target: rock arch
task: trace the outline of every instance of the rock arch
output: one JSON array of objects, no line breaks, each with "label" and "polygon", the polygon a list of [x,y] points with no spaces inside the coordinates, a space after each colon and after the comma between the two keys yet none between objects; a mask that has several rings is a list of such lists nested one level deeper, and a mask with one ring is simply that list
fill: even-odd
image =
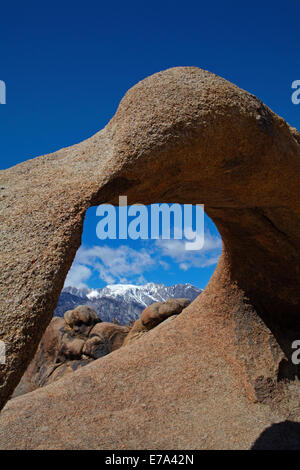
[{"label": "rock arch", "polygon": [[233,366],[233,371],[251,399],[260,401],[274,388],[278,377],[291,377],[299,372],[289,362],[291,340],[300,338],[299,310],[300,248],[300,134],[254,96],[212,73],[193,67],[179,67],[160,72],[143,80],[127,92],[113,118],[103,130],[81,143],[46,156],[38,157],[1,172],[0,188],[2,228],[1,243],[1,302],[0,333],[7,346],[7,365],[0,365],[0,405],[4,406],[33,355],[53,312],[66,275],[80,244],[84,216],[88,207],[105,202],[117,204],[119,195],[126,194],[130,203],[178,202],[183,203],[204,203],[206,212],[216,224],[223,240],[223,252],[215,272],[204,294],[187,309],[194,313],[186,320],[192,322],[195,315],[210,315],[208,321],[220,329],[219,341],[223,344],[224,355]]}]

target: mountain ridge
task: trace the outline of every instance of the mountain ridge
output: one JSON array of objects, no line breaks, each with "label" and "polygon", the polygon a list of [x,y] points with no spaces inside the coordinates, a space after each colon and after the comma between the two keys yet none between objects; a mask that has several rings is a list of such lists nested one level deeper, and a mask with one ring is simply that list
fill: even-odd
[{"label": "mountain ridge", "polygon": [[103,321],[110,321],[115,320],[121,324],[125,324],[131,321],[135,321],[140,315],[144,308],[155,302],[164,302],[167,298],[184,297],[192,301],[201,294],[203,290],[190,284],[176,284],[171,286],[155,283],[146,283],[148,284],[138,286],[130,284],[115,284],[96,289],[88,288],[78,288],[71,286],[65,287],[62,291],[55,311],[54,316],[62,317],[67,310],[73,309],[79,305],[87,305],[93,308]]}]

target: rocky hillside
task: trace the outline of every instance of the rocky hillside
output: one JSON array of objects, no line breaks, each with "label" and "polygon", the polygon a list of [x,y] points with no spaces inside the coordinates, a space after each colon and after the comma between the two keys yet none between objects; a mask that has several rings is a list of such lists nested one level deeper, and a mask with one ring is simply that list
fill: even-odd
[{"label": "rocky hillside", "polygon": [[144,308],[155,302],[162,302],[170,298],[187,298],[192,301],[200,294],[203,290],[189,284],[178,284],[171,286],[166,286],[162,284],[149,283],[141,286],[117,284],[98,289],[87,289],[89,288],[78,289],[74,287],[68,287],[64,288],[60,296],[57,307],[55,311],[55,316],[63,316],[65,311],[73,309],[80,305],[87,305],[93,308],[104,322],[111,322],[114,318],[121,324],[125,324],[131,321],[135,321],[141,314]]}]

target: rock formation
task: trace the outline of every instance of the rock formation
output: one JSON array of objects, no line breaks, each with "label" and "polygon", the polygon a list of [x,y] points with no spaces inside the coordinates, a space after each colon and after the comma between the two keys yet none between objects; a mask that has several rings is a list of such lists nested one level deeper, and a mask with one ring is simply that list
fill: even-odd
[{"label": "rock formation", "polygon": [[178,315],[185,308],[190,304],[190,299],[180,299],[169,299],[165,302],[156,302],[144,309],[140,317],[134,324],[124,341],[123,346],[125,346],[131,343],[145,334],[156,326],[164,321],[168,318],[174,315]]},{"label": "rock formation", "polygon": [[[270,423],[286,420],[293,392],[299,401],[298,384],[284,383],[299,374],[298,367],[291,363],[292,341],[300,338],[299,311],[300,249],[300,134],[254,96],[211,73],[192,67],[180,67],[161,72],[143,80],[126,93],[114,117],[103,130],[80,144],[20,164],[1,173],[1,299],[0,338],[6,343],[7,363],[0,366],[0,404],[4,406],[32,358],[54,310],[67,273],[80,244],[84,215],[89,206],[105,203],[117,204],[119,195],[127,195],[129,204],[162,202],[203,203],[207,214],[213,219],[223,239],[223,253],[212,278],[204,292],[167,326],[163,323],[148,333],[142,341],[137,341],[83,368],[53,384],[11,401],[0,415],[0,443],[3,448],[221,448],[249,448]],[[293,421],[300,420],[299,412],[293,411]],[[270,403],[275,400],[277,405],[274,411]],[[77,436],[84,423],[85,432]]]},{"label": "rock formation", "polygon": [[74,309],[65,312],[64,317],[65,322],[71,333],[71,334],[76,335],[83,337],[87,337],[92,329],[97,323],[101,322],[101,320],[96,313],[92,308],[84,305],[80,305]]},{"label": "rock formation", "polygon": [[114,323],[102,322],[94,310],[86,305],[79,306],[64,313],[64,319],[55,316],[51,321],[44,334],[33,359],[15,390],[12,398],[19,396],[56,381],[65,375],[71,373],[95,360],[99,359],[142,336],[168,318],[177,316],[182,310],[190,304],[190,299],[178,299],[174,298],[160,303],[156,302],[144,309],[141,316],[134,324],[132,328]]},{"label": "rock formation", "polygon": [[84,306],[78,306],[75,310],[65,312],[64,319],[56,317],[52,319],[43,336],[36,353],[15,391],[13,397],[24,394],[51,383],[72,372],[88,364],[92,361],[100,358],[121,347],[129,331],[130,327],[110,323],[102,322],[97,315],[90,307]]}]

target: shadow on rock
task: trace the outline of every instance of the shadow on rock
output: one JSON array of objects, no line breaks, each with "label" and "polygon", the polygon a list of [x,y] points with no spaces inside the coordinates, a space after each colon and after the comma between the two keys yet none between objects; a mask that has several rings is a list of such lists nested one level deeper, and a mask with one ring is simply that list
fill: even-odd
[{"label": "shadow on rock", "polygon": [[251,449],[254,450],[300,450],[300,423],[298,423],[286,420],[282,422],[274,424],[268,428],[264,430],[257,440],[256,440]]}]

